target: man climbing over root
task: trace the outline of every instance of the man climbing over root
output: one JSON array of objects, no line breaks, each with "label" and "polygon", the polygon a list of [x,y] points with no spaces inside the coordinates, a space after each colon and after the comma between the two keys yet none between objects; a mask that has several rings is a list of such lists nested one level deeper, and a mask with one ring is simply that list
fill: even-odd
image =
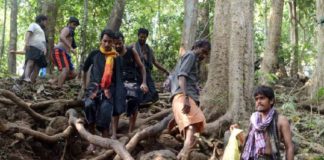
[{"label": "man climbing over root", "polygon": [[[127,91],[126,98],[126,113],[129,118],[129,133],[131,133],[134,129],[136,121],[138,109],[143,93],[145,93],[149,90],[146,84],[146,73],[144,65],[143,65],[139,56],[134,47],[127,47],[124,43],[124,35],[120,32],[116,32],[115,36],[116,36],[115,44],[116,50],[119,54],[122,59],[122,76],[123,82]],[[113,111],[112,129],[113,133],[111,138],[115,139],[117,138],[116,133],[118,128],[118,124],[120,113]]]},{"label": "man climbing over root", "polygon": [[55,64],[60,72],[58,78],[51,79],[49,82],[53,84],[56,83],[59,88],[61,88],[65,81],[66,80],[74,79],[77,75],[78,74],[74,71],[74,67],[71,58],[70,52],[76,54],[76,45],[74,37],[75,33],[74,31],[80,24],[78,19],[74,17],[70,17],[67,26],[63,28],[60,34],[60,40],[58,44],[54,47],[54,51],[51,56],[52,56],[53,63]]},{"label": "man climbing over root", "polygon": [[[87,123],[89,124],[89,131],[94,135],[96,127],[101,132],[103,137],[108,137],[110,124],[113,112],[120,112],[124,111],[123,107],[125,106],[125,95],[124,86],[122,82],[121,67],[121,59],[113,47],[114,43],[115,36],[113,31],[109,30],[103,30],[100,37],[100,48],[91,52],[89,57],[87,59],[88,63],[84,67],[84,71],[87,72],[92,64],[90,79],[89,85],[87,87],[84,100],[84,109],[86,116]],[[90,144],[87,151],[91,153],[95,150],[95,146],[92,144]]]},{"label": "man climbing over root", "polygon": [[140,28],[138,31],[138,41],[133,45],[138,54],[141,59],[143,64],[144,64],[146,72],[146,80],[148,87],[149,91],[143,95],[143,100],[142,98],[141,104],[154,103],[159,99],[157,90],[156,89],[154,81],[152,77],[152,73],[153,65],[158,69],[167,75],[169,75],[169,73],[155,58],[154,53],[152,49],[146,42],[147,38],[148,38],[149,32],[148,30],[144,28]]},{"label": "man climbing over root", "polygon": [[171,85],[171,99],[174,119],[170,121],[169,125],[169,129],[172,129],[176,122],[179,128],[180,132],[185,138],[184,144],[182,149],[177,157],[178,159],[185,160],[189,158],[189,154],[196,143],[196,140],[194,134],[196,133],[200,133],[203,131],[205,124],[205,118],[202,111],[198,108],[199,104],[199,91],[196,86],[196,82],[198,81],[198,65],[199,61],[203,60],[209,54],[211,47],[210,43],[205,40],[197,40],[191,50],[184,54],[180,59],[177,64],[174,72],[172,76]]}]

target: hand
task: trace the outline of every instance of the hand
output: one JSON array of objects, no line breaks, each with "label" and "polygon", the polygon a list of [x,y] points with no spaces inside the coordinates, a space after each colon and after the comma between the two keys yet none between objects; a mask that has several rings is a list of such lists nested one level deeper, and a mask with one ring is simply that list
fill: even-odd
[{"label": "hand", "polygon": [[43,51],[44,55],[48,54],[47,53],[47,50],[46,49]]},{"label": "hand", "polygon": [[231,131],[235,128],[237,128],[238,130],[239,126],[238,124],[232,124],[230,127],[230,131]]},{"label": "hand", "polygon": [[149,92],[148,91],[148,85],[147,87],[146,83],[142,83],[140,87],[141,90],[145,93]]},{"label": "hand", "polygon": [[106,98],[110,99],[111,98],[111,94],[109,89],[104,89],[104,94],[106,97]]},{"label": "hand", "polygon": [[186,96],[184,100],[184,105],[182,111],[184,114],[188,114],[190,111],[190,106],[191,108],[189,101],[189,97]]},{"label": "hand", "polygon": [[72,48],[71,47],[70,51],[75,54],[76,54],[76,50]]}]

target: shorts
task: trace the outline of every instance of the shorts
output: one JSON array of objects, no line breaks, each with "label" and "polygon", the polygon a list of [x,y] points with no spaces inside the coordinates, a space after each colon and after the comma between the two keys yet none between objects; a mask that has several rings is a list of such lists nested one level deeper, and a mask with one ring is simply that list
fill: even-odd
[{"label": "shorts", "polygon": [[71,60],[71,56],[64,50],[59,48],[54,48],[54,52],[52,53],[52,57],[53,63],[57,66],[59,71],[62,71],[62,69],[68,67],[71,71],[75,69],[74,68],[73,64]]},{"label": "shorts", "polygon": [[46,67],[47,65],[46,57],[45,56],[43,52],[39,49],[35,47],[31,46],[28,47],[30,48],[26,51],[25,55],[26,63],[29,60],[33,60],[36,64],[37,65],[41,68]]}]

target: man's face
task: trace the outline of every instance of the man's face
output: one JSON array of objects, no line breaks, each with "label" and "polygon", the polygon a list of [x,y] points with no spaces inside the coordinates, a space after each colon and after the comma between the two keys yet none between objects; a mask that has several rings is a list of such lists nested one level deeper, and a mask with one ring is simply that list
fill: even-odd
[{"label": "man's face", "polygon": [[210,51],[210,49],[206,46],[199,48],[198,53],[198,57],[199,61],[203,60],[204,59],[209,55]]},{"label": "man's face", "polygon": [[119,38],[114,41],[115,43],[115,47],[117,52],[121,53],[123,51],[124,43],[122,38],[121,37]]},{"label": "man's face", "polygon": [[142,45],[144,45],[146,43],[147,35],[142,33],[141,32],[138,36],[138,42]]},{"label": "man's face", "polygon": [[255,96],[255,106],[257,111],[260,112],[265,112],[269,111],[274,103],[274,100],[271,100],[267,97],[261,94],[259,94]]},{"label": "man's face", "polygon": [[49,20],[45,20],[41,21],[41,22],[40,26],[44,29],[47,27],[48,21]]},{"label": "man's face", "polygon": [[77,25],[78,27],[77,23],[73,22],[71,22],[69,26],[73,29],[76,29]]},{"label": "man's face", "polygon": [[105,33],[100,43],[100,46],[106,50],[104,51],[111,51],[111,50],[114,45],[114,40],[106,34]]}]

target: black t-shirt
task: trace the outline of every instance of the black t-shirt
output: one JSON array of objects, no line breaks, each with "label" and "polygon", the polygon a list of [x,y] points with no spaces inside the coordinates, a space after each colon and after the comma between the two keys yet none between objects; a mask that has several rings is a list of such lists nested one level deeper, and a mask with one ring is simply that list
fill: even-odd
[{"label": "black t-shirt", "polygon": [[124,81],[137,82],[139,79],[139,70],[135,60],[134,55],[132,48],[133,47],[127,47],[127,51],[126,52],[122,57],[122,63],[123,61],[122,67],[122,71],[123,79]]}]

